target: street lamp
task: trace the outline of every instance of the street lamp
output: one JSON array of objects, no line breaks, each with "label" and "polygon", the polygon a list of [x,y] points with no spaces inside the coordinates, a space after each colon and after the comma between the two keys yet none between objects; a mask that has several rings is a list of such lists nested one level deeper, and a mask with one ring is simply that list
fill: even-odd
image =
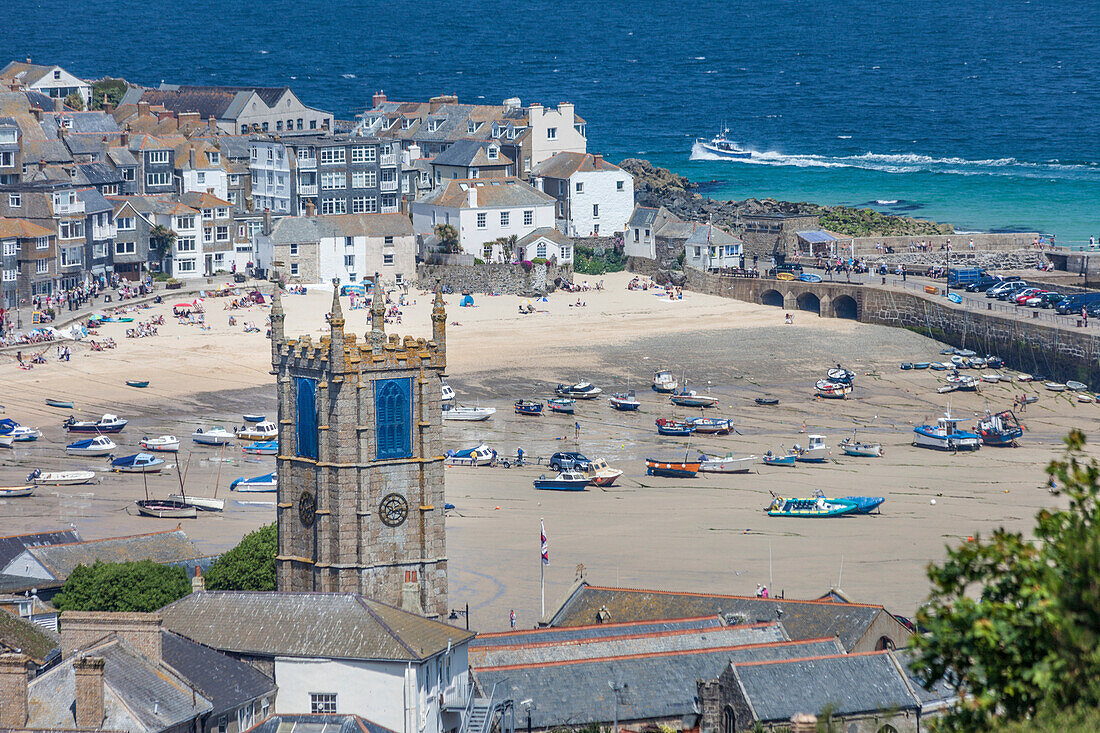
[{"label": "street lamp", "polygon": [[624,704],[621,699],[625,694],[628,689],[628,684],[624,682],[616,684],[609,680],[608,683],[609,687],[614,693],[615,698],[614,705],[614,715],[612,733],[618,733],[618,708],[620,704]]},{"label": "street lamp", "polygon": [[527,733],[532,733],[532,711],[538,708],[530,697],[520,702],[521,706],[526,713],[527,721]]},{"label": "street lamp", "polygon": [[946,242],[946,268],[947,282],[945,290],[945,295],[950,295],[950,258],[951,244],[949,238]]},{"label": "street lamp", "polygon": [[467,602],[465,605],[465,609],[451,609],[447,620],[457,621],[460,614],[465,617],[465,624],[466,630],[470,630],[469,619],[469,606]]}]

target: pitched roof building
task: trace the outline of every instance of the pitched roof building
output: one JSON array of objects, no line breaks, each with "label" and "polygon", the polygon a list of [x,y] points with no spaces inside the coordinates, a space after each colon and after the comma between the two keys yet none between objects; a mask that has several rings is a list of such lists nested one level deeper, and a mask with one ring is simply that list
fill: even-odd
[{"label": "pitched roof building", "polygon": [[84,108],[91,104],[91,84],[66,71],[61,66],[34,64],[29,58],[24,62],[9,62],[0,72],[0,88],[13,91],[33,90],[51,98],[62,100],[74,93],[81,97]]},{"label": "pitched roof building", "polygon": [[108,563],[147,560],[163,564],[182,563],[199,559],[203,556],[180,529],[145,534],[69,543],[28,547],[3,567],[3,573],[50,580],[65,580],[78,565],[92,566],[96,561]]},{"label": "pitched roof building", "polygon": [[314,132],[333,129],[333,116],[329,113],[307,106],[301,102],[289,87],[216,86],[163,84],[158,89],[132,90],[123,97],[122,104],[148,104],[150,108],[159,107],[174,113],[197,113],[202,120],[214,119],[219,130],[226,134],[246,134],[252,132]]}]

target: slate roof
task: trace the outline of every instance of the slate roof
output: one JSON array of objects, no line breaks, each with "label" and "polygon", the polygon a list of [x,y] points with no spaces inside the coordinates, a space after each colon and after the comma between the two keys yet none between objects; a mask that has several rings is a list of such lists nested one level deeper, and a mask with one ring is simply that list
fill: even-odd
[{"label": "slate roof", "polygon": [[295,715],[281,714],[270,716],[253,727],[247,730],[247,733],[395,733],[390,729],[386,728],[356,715],[336,714],[329,715],[317,714],[301,714]]},{"label": "slate roof", "polygon": [[[56,231],[50,230],[29,221],[22,219],[0,217],[0,238],[36,238],[56,235]],[[0,558],[5,558],[0,564],[0,568],[23,551],[28,546],[17,542],[5,541],[18,539],[18,536],[8,538],[0,538]],[[69,534],[68,532],[59,532],[58,535]],[[38,535],[25,535],[22,537],[34,537]],[[33,541],[32,544],[42,544]],[[71,533],[75,538],[75,531]],[[41,533],[45,535],[52,533]]]},{"label": "slate roof", "polygon": [[28,86],[35,84],[52,71],[55,67],[51,65],[42,65],[13,61],[0,70],[0,79],[7,79],[14,80],[17,78],[24,84]]},{"label": "slate roof", "polygon": [[212,194],[204,192],[189,191],[179,196],[179,202],[196,209],[209,208],[228,208],[232,206],[231,203]]},{"label": "slate roof", "polygon": [[0,649],[12,652],[20,652],[30,657],[37,665],[42,666],[53,657],[60,653],[60,636],[6,610],[0,610]]},{"label": "slate roof", "polygon": [[539,176],[560,179],[567,179],[579,172],[623,172],[619,166],[601,159],[600,167],[596,168],[595,155],[587,153],[567,152],[559,152],[533,167],[530,173],[531,177]]},{"label": "slate roof", "polygon": [[52,580],[0,573],[0,593],[11,594],[20,594],[32,591],[42,591],[62,588],[64,584],[62,581]]},{"label": "slate roof", "polygon": [[478,686],[486,694],[496,685],[496,695],[517,700],[533,699],[532,727],[549,728],[563,725],[576,726],[611,721],[615,713],[615,694],[609,687],[609,682],[627,686],[618,704],[619,721],[683,717],[694,714],[697,679],[716,679],[731,661],[784,659],[841,652],[834,639],[743,646],[697,651],[678,651],[523,666],[472,669]]},{"label": "slate roof", "polygon": [[220,145],[220,149],[224,156],[228,158],[250,159],[250,141],[249,136],[219,136],[217,140]]},{"label": "slate roof", "polygon": [[732,664],[733,677],[740,684],[757,721],[786,721],[798,713],[819,714],[830,706],[834,715],[840,716],[887,711],[919,710],[920,706],[899,667],[888,651],[811,657],[789,660],[743,662],[734,660]]},{"label": "slate roof", "polygon": [[117,166],[134,166],[138,165],[138,161],[128,149],[121,147],[110,147],[107,152],[108,158]]},{"label": "slate roof", "polygon": [[700,650],[785,641],[789,641],[779,623],[732,626],[630,634],[563,641],[529,642],[508,646],[479,647],[473,646],[468,650],[471,667],[497,667],[623,656],[684,650]]},{"label": "slate roof", "polygon": [[274,682],[252,666],[171,632],[162,632],[162,657],[165,663],[184,678],[211,702],[214,716],[232,711],[249,701],[274,693],[277,688]]},{"label": "slate roof", "polygon": [[58,544],[27,548],[30,554],[58,579],[67,578],[75,568],[81,564],[91,566],[97,560],[107,563],[146,560],[162,563],[196,558],[202,555],[180,529],[153,533],[64,544]]},{"label": "slate roof", "polygon": [[[450,208],[476,208],[547,205],[555,204],[554,198],[538,190],[516,177],[494,179],[452,179],[444,181],[443,185],[416,202]],[[468,190],[476,191],[476,206],[471,207],[468,200]]]},{"label": "slate roof", "polygon": [[270,235],[273,242],[279,244],[317,242],[326,237],[351,236],[379,237],[386,236],[411,236],[414,232],[408,216],[398,213],[391,214],[361,214],[306,217],[308,216],[284,217],[274,226]]},{"label": "slate roof", "polygon": [[893,652],[894,657],[901,666],[910,688],[923,707],[939,707],[948,705],[957,699],[957,694],[947,682],[940,680],[928,689],[924,688],[924,678],[920,675],[915,656],[907,650],[898,650]]},{"label": "slate roof", "polygon": [[107,163],[95,162],[96,163],[82,164],[77,166],[78,175],[74,180],[75,182],[86,185],[103,185],[117,183],[121,183],[123,180],[121,173]]},{"label": "slate roof", "polygon": [[185,112],[198,112],[203,121],[213,116],[217,119],[226,119],[235,118],[241,111],[253,92],[269,107],[274,107],[290,87],[254,87],[232,86],[176,85],[162,84],[160,88],[145,91],[140,99],[154,105],[159,105],[176,113]]},{"label": "slate roof", "polygon": [[96,133],[102,134],[107,133],[119,133],[120,129],[114,118],[106,112],[100,111],[87,111],[81,112],[68,111],[61,113],[47,113],[43,115],[43,126],[56,132],[58,128],[58,119],[64,119],[71,120],[71,124],[67,131],[73,134]]},{"label": "slate roof", "polygon": [[517,245],[522,246],[532,243],[543,237],[551,240],[560,245],[571,245],[573,240],[554,227],[541,227],[517,240]]},{"label": "slate roof", "polygon": [[636,205],[628,222],[628,226],[655,229],[669,221],[678,221],[680,220],[663,207],[657,208],[647,207]]},{"label": "slate roof", "polygon": [[697,228],[698,224],[691,222],[685,222],[677,220],[673,220],[665,223],[657,228],[655,232],[656,236],[668,239],[682,239],[686,240]]},{"label": "slate roof", "polygon": [[57,139],[49,140],[28,140],[23,140],[23,161],[29,163],[35,163],[43,159],[48,163],[63,163],[72,161],[72,155],[63,141]]},{"label": "slate roof", "polygon": [[74,155],[95,155],[104,153],[108,147],[108,142],[103,137],[96,135],[66,135],[63,141],[70,152]]},{"label": "slate roof", "polygon": [[76,190],[77,198],[85,203],[85,213],[92,214],[107,211],[112,211],[112,206],[100,192],[93,188],[85,188]]},{"label": "slate roof", "polygon": [[837,241],[837,237],[824,230],[808,230],[806,231],[796,231],[795,233],[799,238],[811,243],[828,243]]},{"label": "slate roof", "polygon": [[[582,584],[553,615],[549,625],[557,627],[593,624],[600,609],[606,609],[612,622],[636,621],[709,615],[739,615],[747,622],[780,620],[791,639],[802,639],[838,636],[845,649],[851,649],[884,610],[882,606],[812,600],[797,600],[682,592],[601,587]],[[782,607],[781,619],[776,612]]]},{"label": "slate roof", "polygon": [[161,609],[165,627],[188,638],[216,649],[238,653],[265,656],[415,661],[422,660],[446,650],[450,642],[462,642],[474,637],[473,633],[350,593],[300,593],[230,592],[193,593]]},{"label": "slate roof", "polygon": [[684,630],[696,630],[716,628],[724,625],[716,615],[697,618],[671,619],[649,622],[614,623],[562,628],[548,627],[515,631],[480,633],[470,645],[469,649],[472,654],[477,649],[485,649],[497,646],[512,646],[517,644],[573,641],[617,637],[632,634],[646,634]]},{"label": "slate roof", "polygon": [[487,148],[494,142],[486,140],[475,140],[463,139],[455,142],[431,161],[435,165],[441,165],[467,167],[488,167],[512,165],[513,161],[499,151],[499,144],[495,144],[498,149],[498,156],[496,160],[488,159]]},{"label": "slate roof", "polygon": [[686,241],[686,244],[703,246],[710,245],[728,245],[741,243],[741,241],[720,228],[710,225],[696,225],[694,229]]}]

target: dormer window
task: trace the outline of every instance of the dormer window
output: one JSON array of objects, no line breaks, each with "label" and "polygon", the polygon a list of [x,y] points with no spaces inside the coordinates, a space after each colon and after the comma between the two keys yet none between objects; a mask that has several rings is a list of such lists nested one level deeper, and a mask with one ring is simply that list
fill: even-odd
[{"label": "dormer window", "polygon": [[488,160],[498,160],[499,154],[499,148],[495,146],[489,146],[487,149],[487,156]]},{"label": "dormer window", "polygon": [[468,133],[473,133],[477,131],[478,126],[475,122],[471,120],[472,121],[468,121],[467,128]]},{"label": "dormer window", "polygon": [[436,119],[432,119],[428,121],[428,128],[427,128],[429,132],[435,132],[440,127],[441,121]]},{"label": "dormer window", "polygon": [[209,162],[213,165],[220,165],[220,152],[214,151],[209,151],[207,155]]},{"label": "dormer window", "polygon": [[492,137],[497,138],[501,136],[503,130],[500,126],[494,123],[491,129],[491,133]]},{"label": "dormer window", "polygon": [[58,119],[58,124],[59,128],[72,129],[72,119],[67,117]]},{"label": "dormer window", "polygon": [[54,80],[60,80],[61,78],[61,71],[59,70],[54,70],[53,72],[53,76]]}]

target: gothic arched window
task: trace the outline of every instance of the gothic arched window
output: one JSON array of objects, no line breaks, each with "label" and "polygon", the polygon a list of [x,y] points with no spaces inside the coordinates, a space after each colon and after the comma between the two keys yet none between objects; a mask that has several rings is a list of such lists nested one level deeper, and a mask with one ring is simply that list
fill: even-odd
[{"label": "gothic arched window", "polygon": [[375,382],[376,434],[377,450],[377,458],[381,460],[410,457],[412,453],[412,419],[411,378],[380,380]]}]

